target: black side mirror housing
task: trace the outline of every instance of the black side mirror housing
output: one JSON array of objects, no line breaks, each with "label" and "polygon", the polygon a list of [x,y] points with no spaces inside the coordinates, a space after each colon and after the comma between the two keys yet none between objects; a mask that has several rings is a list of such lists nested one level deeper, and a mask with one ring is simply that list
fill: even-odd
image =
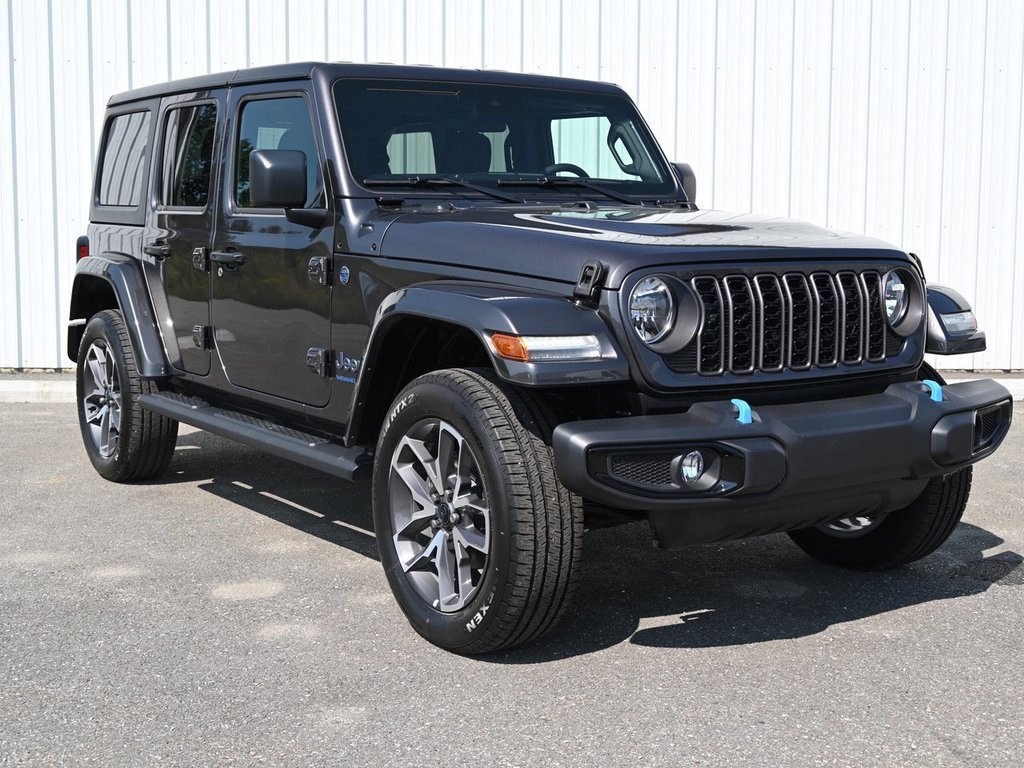
[{"label": "black side mirror housing", "polygon": [[945,316],[964,313],[972,313],[971,307],[964,297],[951,288],[930,282],[927,286],[928,326],[926,352],[941,355],[950,355],[986,351],[986,337],[984,331],[969,327],[959,330],[947,328]]},{"label": "black side mirror housing", "polygon": [[696,206],[696,195],[697,191],[696,184],[696,178],[691,166],[687,163],[674,163],[672,164],[688,201]]},{"label": "black side mirror housing", "polygon": [[301,208],[306,204],[307,184],[306,154],[298,150],[276,150],[257,150],[250,153],[249,158],[250,200],[252,206],[259,208]]}]

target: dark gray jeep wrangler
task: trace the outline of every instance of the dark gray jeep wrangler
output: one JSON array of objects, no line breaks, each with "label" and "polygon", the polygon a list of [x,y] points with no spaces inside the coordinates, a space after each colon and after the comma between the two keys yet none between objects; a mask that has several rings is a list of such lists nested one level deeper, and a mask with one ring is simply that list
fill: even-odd
[{"label": "dark gray jeep wrangler", "polygon": [[190,79],[124,93],[109,100],[97,166],[88,235],[79,241],[67,352],[78,364],[79,418],[87,454],[101,476],[121,482],[155,477],[171,459],[181,421],[347,479],[372,474],[373,514],[381,561],[398,602],[419,634],[443,648],[471,655],[535,639],[556,624],[575,588],[585,528],[648,518],[658,544],[668,548],[782,531],[818,560],[856,568],[894,567],[928,555],[951,534],[967,503],[973,463],[997,450],[1013,412],[1007,390],[988,380],[946,386],[922,357],[984,349],[971,309],[951,290],[926,283],[919,259],[883,243],[782,219],[699,211],[689,167],[669,164],[629,97],[612,85],[507,73],[343,64],[291,64]]}]

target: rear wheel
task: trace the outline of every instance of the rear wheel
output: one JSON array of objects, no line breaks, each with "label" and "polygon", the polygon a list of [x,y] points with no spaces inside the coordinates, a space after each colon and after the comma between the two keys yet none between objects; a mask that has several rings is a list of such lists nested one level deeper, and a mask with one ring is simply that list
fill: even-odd
[{"label": "rear wheel", "polygon": [[529,393],[505,387],[487,371],[445,370],[422,375],[398,395],[379,438],[373,475],[373,514],[381,560],[395,598],[417,632],[434,644],[456,653],[477,654],[514,646],[536,638],[548,631],[563,613],[574,589],[582,539],[582,505],[556,479],[549,435],[555,425],[543,403]]},{"label": "rear wheel", "polygon": [[145,480],[160,474],[170,461],[176,442],[178,422],[142,409],[138,403],[140,395],[158,391],[156,384],[139,377],[131,344],[121,313],[115,310],[107,310],[94,315],[87,325],[80,344],[77,371],[77,398],[80,427],[87,454],[98,473],[107,479],[118,482]]}]

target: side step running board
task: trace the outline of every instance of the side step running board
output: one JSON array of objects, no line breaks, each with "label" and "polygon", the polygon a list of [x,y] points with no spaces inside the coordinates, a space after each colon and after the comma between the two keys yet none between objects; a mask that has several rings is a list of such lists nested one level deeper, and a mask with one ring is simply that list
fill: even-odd
[{"label": "side step running board", "polygon": [[202,399],[171,393],[141,395],[139,402],[142,407],[156,413],[242,443],[282,458],[349,480],[361,478],[370,467],[370,456],[360,447],[347,448],[319,437],[288,428],[269,421],[237,412],[212,406]]}]

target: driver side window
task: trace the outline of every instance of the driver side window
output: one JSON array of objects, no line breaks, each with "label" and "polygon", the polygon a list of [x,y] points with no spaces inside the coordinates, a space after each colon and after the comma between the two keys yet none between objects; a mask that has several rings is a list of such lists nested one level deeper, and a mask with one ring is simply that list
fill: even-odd
[{"label": "driver side window", "polygon": [[[607,144],[607,138],[611,125],[607,117],[603,116],[574,117],[553,119],[550,124],[554,164],[568,164],[580,167],[593,178],[613,180],[636,180],[639,175],[625,172],[620,167]],[[616,151],[626,163],[633,161],[621,140],[616,140]]]}]

